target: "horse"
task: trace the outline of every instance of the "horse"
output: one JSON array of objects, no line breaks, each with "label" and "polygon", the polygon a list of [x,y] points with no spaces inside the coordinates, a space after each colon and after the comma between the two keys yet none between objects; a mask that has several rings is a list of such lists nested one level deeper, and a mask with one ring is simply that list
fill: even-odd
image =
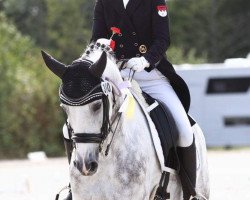
[{"label": "horse", "polygon": [[[150,120],[146,113],[143,113],[141,106],[134,98],[129,88],[124,86],[124,81],[122,77],[112,50],[108,45],[97,43],[89,44],[81,57],[68,66],[58,61],[47,53],[42,51],[43,58],[48,68],[62,80],[62,85],[60,86],[59,93],[61,101],[61,106],[67,114],[67,128],[73,133],[70,136],[73,141],[73,151],[71,157],[69,171],[72,196],[74,200],[153,200],[161,177],[162,171],[152,139],[150,131],[149,124],[154,124]],[[205,141],[201,128],[197,125],[193,127],[197,150],[197,181],[196,191],[208,199],[209,195],[209,184]],[[183,199],[181,185],[179,176],[171,173],[167,190],[170,192],[170,199],[177,200]]]}]

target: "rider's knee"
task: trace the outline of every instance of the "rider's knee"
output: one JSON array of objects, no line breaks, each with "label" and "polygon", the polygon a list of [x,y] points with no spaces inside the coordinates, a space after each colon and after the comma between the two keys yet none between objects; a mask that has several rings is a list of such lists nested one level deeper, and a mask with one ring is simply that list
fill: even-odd
[{"label": "rider's knee", "polygon": [[182,127],[180,128],[179,133],[178,146],[182,147],[186,147],[190,146],[193,142],[193,132],[191,126],[189,125],[190,126]]}]

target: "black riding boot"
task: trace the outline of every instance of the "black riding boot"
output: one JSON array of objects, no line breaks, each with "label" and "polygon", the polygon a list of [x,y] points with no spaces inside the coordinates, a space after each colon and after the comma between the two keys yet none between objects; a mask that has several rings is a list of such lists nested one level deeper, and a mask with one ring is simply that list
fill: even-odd
[{"label": "black riding boot", "polygon": [[[70,164],[72,151],[73,149],[72,142],[68,139],[64,138],[64,143],[66,152],[68,159],[69,164]],[[69,190],[69,194],[67,196],[64,200],[72,200],[72,195],[71,190]],[[70,188],[70,185],[69,186]]]},{"label": "black riding boot", "polygon": [[177,147],[177,150],[179,157],[181,165],[180,172],[180,177],[182,185],[183,193],[183,199],[185,200],[189,200],[191,196],[196,196],[195,188],[196,182],[196,153],[195,140],[193,140],[193,142],[190,146],[186,147]]}]

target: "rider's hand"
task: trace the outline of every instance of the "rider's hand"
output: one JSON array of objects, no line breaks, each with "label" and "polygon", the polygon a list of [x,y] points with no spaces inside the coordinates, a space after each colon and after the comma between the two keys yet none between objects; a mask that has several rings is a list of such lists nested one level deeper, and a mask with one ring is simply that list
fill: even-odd
[{"label": "rider's hand", "polygon": [[139,72],[150,66],[149,62],[142,56],[143,57],[136,57],[132,58],[127,62],[127,66],[126,67],[131,69],[137,72]]}]

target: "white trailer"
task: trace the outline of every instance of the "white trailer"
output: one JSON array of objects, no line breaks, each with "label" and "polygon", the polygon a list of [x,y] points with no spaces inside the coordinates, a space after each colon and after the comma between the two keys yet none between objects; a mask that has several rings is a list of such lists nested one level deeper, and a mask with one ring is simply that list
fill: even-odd
[{"label": "white trailer", "polygon": [[176,66],[177,73],[187,82],[191,93],[191,100],[190,115],[193,116],[200,125],[204,132],[207,144],[209,147],[222,146],[250,146],[250,56],[246,59],[241,58],[239,59],[229,59],[220,64],[208,64],[192,65],[188,64]]}]

